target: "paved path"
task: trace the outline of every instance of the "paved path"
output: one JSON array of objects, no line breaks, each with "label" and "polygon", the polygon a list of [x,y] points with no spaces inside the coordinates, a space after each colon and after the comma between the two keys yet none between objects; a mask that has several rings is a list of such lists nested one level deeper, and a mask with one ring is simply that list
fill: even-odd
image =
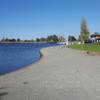
[{"label": "paved path", "polygon": [[38,62],[28,67],[18,71],[10,73],[6,75],[0,77],[0,99],[3,100],[100,100],[100,56],[91,56],[87,55],[82,52],[65,48],[53,47],[54,48],[50,47],[52,48],[47,48],[42,50],[42,51],[44,55],[42,59]]}]

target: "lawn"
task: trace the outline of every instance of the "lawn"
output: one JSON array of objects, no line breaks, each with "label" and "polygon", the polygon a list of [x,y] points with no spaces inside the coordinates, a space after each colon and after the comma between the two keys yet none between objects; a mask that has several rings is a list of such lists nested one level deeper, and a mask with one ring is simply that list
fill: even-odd
[{"label": "lawn", "polygon": [[75,44],[67,46],[70,48],[81,50],[92,51],[96,52],[100,52],[100,44]]}]

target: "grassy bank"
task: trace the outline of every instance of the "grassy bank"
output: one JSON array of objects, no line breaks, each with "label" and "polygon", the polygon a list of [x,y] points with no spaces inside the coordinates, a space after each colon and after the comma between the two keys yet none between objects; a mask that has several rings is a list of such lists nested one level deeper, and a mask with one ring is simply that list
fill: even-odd
[{"label": "grassy bank", "polygon": [[83,50],[96,52],[100,52],[100,44],[72,44],[74,45],[70,45],[67,47],[74,49]]}]

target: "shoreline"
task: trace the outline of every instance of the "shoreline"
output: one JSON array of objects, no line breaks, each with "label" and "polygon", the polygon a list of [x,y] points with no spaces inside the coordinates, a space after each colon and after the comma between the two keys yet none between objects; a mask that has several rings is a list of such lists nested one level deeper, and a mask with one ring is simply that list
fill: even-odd
[{"label": "shoreline", "polygon": [[39,55],[38,59],[34,61],[29,64],[27,64],[17,69],[17,67],[15,70],[9,71],[7,73],[7,71],[3,73],[0,74],[0,76],[3,75],[5,75],[13,72],[27,67],[38,62],[38,61],[42,59],[43,55],[42,53],[42,49],[48,48],[51,47],[55,47],[53,46],[47,46],[49,47],[44,47],[40,48],[38,52],[39,54]]},{"label": "shoreline", "polygon": [[100,87],[100,82],[99,78],[100,74],[100,57],[98,56],[94,56],[84,55],[84,52],[76,50],[71,50],[73,49],[54,47],[56,48],[48,47],[49,48],[44,48],[39,51],[42,53],[42,58],[37,62],[21,69],[8,74],[0,77],[0,100],[34,100],[32,99],[37,100],[66,100],[67,97],[68,99],[69,100],[79,100],[81,97],[81,100],[88,100],[88,98],[92,98],[95,100],[99,100],[100,98],[100,91],[98,90]]},{"label": "shoreline", "polygon": [[[39,51],[40,57],[37,61],[33,62],[32,63],[22,67],[16,70],[14,70],[10,72],[8,72],[4,74],[0,74],[0,76],[2,76],[15,72],[22,70],[31,66],[32,65],[36,64],[40,61],[41,61],[44,55],[43,52],[44,49],[48,48],[48,49],[52,47],[51,45],[51,47],[41,48]],[[100,56],[100,53],[94,52],[92,51],[80,50],[70,48],[66,48],[72,50],[73,50],[77,52],[82,53],[85,55],[86,54],[89,56]],[[55,46],[53,47],[57,47],[59,46]]]},{"label": "shoreline", "polygon": [[36,43],[34,42],[0,42],[0,44],[20,44],[27,43],[25,44],[32,43]]},{"label": "shoreline", "polygon": [[[42,49],[46,49],[44,48],[43,48],[39,50],[40,57],[37,61],[33,62],[32,63],[22,67],[18,69],[14,70],[13,71],[2,74],[0,74],[0,77],[5,75],[10,74],[14,72],[16,72],[24,69],[30,67],[30,66],[35,64],[39,62],[43,57]],[[48,46],[48,48],[49,48],[49,47]]]},{"label": "shoreline", "polygon": [[[10,72],[8,72],[4,74],[0,74],[0,76],[6,75],[11,73],[19,71],[29,67],[32,65],[36,64],[40,61],[41,61],[44,55],[43,52],[44,49],[49,48],[47,49],[52,48],[52,45],[51,47],[41,48],[39,51],[40,57],[37,61],[33,62],[32,63],[22,67],[16,70],[14,70]],[[80,50],[69,48],[67,48],[75,51],[78,51],[84,54],[86,54],[90,56],[96,56],[100,56],[100,54],[98,55],[97,52],[91,52],[87,53],[89,52],[84,50]],[[54,46],[54,47],[58,47],[59,46]]]}]

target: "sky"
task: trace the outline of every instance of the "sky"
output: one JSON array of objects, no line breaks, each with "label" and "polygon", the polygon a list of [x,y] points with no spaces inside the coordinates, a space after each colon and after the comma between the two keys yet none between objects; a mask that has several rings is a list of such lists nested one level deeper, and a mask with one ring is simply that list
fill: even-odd
[{"label": "sky", "polygon": [[69,35],[73,35],[77,37],[80,33],[80,22],[82,17],[84,17],[86,20],[87,21],[89,30],[91,33],[96,32],[100,32],[100,0],[0,0],[0,38],[4,37],[11,38],[12,38],[31,39],[39,37],[47,37],[45,36],[54,34],[66,36]]}]

